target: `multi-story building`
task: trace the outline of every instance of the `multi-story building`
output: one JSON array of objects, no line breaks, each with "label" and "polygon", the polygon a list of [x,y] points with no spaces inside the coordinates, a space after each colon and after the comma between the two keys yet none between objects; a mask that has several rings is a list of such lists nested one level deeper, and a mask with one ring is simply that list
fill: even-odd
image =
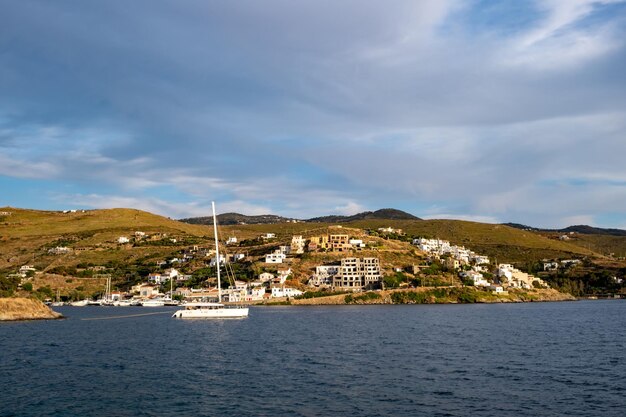
[{"label": "multi-story building", "polygon": [[293,237],[292,235],[291,248],[291,252],[296,254],[300,254],[304,253],[305,243],[305,239],[300,235],[294,235]]},{"label": "multi-story building", "polygon": [[349,242],[349,235],[345,234],[330,234],[329,237],[329,245],[330,249],[334,252],[340,252],[352,249],[352,247]]},{"label": "multi-story building", "polygon": [[308,245],[308,251],[327,250],[329,247],[329,236],[327,235],[323,235],[321,236],[315,236],[310,238],[310,241]]},{"label": "multi-story building", "polygon": [[379,286],[382,279],[380,267],[380,263],[378,258],[343,258],[341,262],[339,273],[333,277],[333,287],[337,289],[348,289],[352,290],[369,289],[375,288]]},{"label": "multi-story building", "polygon": [[333,281],[333,277],[339,273],[340,269],[340,265],[321,265],[316,267],[316,272],[311,277],[308,282],[308,285],[314,287],[327,287],[332,286]]}]

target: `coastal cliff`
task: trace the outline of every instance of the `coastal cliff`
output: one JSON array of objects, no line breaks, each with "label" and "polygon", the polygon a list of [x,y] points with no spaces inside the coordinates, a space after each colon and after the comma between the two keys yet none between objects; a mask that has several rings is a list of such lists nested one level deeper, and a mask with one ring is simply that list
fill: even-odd
[{"label": "coastal cliff", "polygon": [[292,305],[334,305],[357,304],[445,304],[468,303],[507,303],[530,302],[568,301],[573,301],[577,299],[568,293],[563,293],[553,289],[512,290],[504,294],[494,294],[488,291],[483,291],[470,287],[451,287],[429,288],[422,288],[367,292],[335,295],[324,297],[291,300]]},{"label": "coastal cliff", "polygon": [[61,314],[53,311],[39,300],[24,298],[0,298],[0,321],[32,320],[49,319],[56,319],[64,317]]}]

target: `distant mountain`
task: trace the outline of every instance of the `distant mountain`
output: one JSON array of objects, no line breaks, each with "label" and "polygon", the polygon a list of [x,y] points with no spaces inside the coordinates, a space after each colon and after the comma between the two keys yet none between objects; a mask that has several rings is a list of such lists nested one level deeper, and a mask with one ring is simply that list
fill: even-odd
[{"label": "distant mountain", "polygon": [[611,228],[599,228],[586,225],[574,225],[557,231],[566,233],[573,232],[584,234],[611,235],[614,236],[626,236],[626,230]]},{"label": "distant mountain", "polygon": [[518,229],[523,230],[541,231],[543,229],[540,229],[525,225],[517,223],[512,223],[508,222],[510,223],[503,223],[503,225]]},{"label": "distant mountain", "polygon": [[421,219],[413,215],[400,210],[390,208],[386,208],[371,212],[373,211],[368,211],[349,216],[341,216],[335,215],[313,218],[306,220],[308,222],[331,223],[352,222],[350,221],[379,219],[386,220],[421,220]]},{"label": "distant mountain", "polygon": [[[263,215],[249,216],[237,213],[225,213],[217,215],[218,224],[223,225],[250,224],[268,224],[283,223],[293,221],[293,219],[283,217],[275,215]],[[206,216],[204,217],[199,217],[183,219],[179,221],[191,224],[197,224],[212,225],[213,221],[213,216]]]},{"label": "distant mountain", "polygon": [[582,234],[599,235],[622,236],[626,236],[626,230],[611,228],[599,228],[586,225],[578,225],[570,226],[566,228],[558,229],[546,229],[536,228],[520,224],[514,223],[505,223],[504,225],[512,227],[517,229],[548,232],[564,233],[568,233],[573,232]]},{"label": "distant mountain", "polygon": [[[219,224],[223,225],[246,224],[269,224],[282,223],[294,221],[299,221],[325,223],[338,223],[362,220],[380,219],[387,220],[421,220],[420,218],[400,210],[388,208],[375,211],[368,211],[349,216],[345,216],[333,215],[313,218],[306,220],[298,220],[275,215],[267,215],[249,216],[237,213],[229,213],[219,214],[217,217]],[[183,219],[179,221],[191,224],[201,224],[210,225],[213,221],[210,215],[205,217],[199,217]]]}]

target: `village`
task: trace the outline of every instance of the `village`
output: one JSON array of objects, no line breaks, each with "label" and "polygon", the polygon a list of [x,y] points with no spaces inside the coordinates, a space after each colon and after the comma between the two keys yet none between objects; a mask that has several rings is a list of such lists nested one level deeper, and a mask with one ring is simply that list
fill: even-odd
[{"label": "village", "polygon": [[[142,279],[125,289],[114,289],[109,282],[105,290],[95,296],[103,303],[163,301],[203,301],[217,299],[218,291],[213,275],[219,265],[226,283],[221,289],[222,301],[229,303],[251,303],[278,302],[304,296],[305,292],[329,294],[380,290],[390,286],[385,277],[391,274],[407,276],[406,282],[399,282],[398,287],[433,286],[472,286],[496,294],[506,294],[509,289],[549,288],[545,281],[505,263],[495,264],[488,257],[441,239],[418,237],[409,242],[419,256],[409,265],[383,265],[380,256],[376,256],[380,243],[367,236],[381,236],[387,239],[404,235],[402,230],[389,227],[357,233],[354,229],[347,230],[335,225],[323,233],[308,236],[294,235],[289,238],[278,239],[275,233],[263,233],[256,238],[262,247],[272,248],[265,253],[251,256],[236,236],[227,236],[218,258],[214,249],[198,245],[187,246],[176,256],[155,262],[153,270]],[[165,235],[152,236],[137,230],[132,236],[118,236],[112,244],[124,246],[147,240],[167,240],[176,244],[176,238]],[[448,283],[413,278],[436,264],[451,277]],[[296,267],[304,256],[330,254],[334,260],[315,264],[305,270]],[[24,265],[12,276],[21,279],[21,286],[26,285],[39,272],[31,265]],[[59,246],[48,249],[50,255],[63,256],[77,249]],[[111,278],[104,266],[91,266],[92,277]],[[546,270],[559,267],[562,263],[554,261],[543,264]],[[248,268],[246,280],[232,270]],[[199,279],[197,269],[200,265],[207,273]],[[579,260],[562,261],[576,264]],[[252,275],[251,264],[256,272]]]}]

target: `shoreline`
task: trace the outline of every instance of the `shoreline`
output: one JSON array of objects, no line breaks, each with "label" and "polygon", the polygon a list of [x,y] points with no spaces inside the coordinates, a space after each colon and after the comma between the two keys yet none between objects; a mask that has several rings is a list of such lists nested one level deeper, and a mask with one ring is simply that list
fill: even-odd
[{"label": "shoreline", "polygon": [[52,320],[65,318],[62,314],[54,311],[39,300],[27,298],[0,298],[0,322],[5,321],[20,321],[43,320]]},{"label": "shoreline", "polygon": [[472,287],[428,287],[424,288],[384,290],[333,295],[302,299],[278,299],[274,301],[251,304],[257,306],[302,306],[333,305],[399,305],[422,304],[487,304],[510,303],[547,302],[578,301],[578,298],[566,293],[562,293],[552,289],[512,290],[505,294],[499,295],[490,292],[478,290]]}]

